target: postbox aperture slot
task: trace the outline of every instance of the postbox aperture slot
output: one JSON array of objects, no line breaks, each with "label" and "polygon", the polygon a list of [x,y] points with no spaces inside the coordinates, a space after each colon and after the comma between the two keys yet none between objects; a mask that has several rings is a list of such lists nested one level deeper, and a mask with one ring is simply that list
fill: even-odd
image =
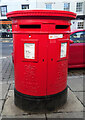
[{"label": "postbox aperture slot", "polygon": [[40,29],[41,27],[41,25],[20,25],[20,28],[26,29],[24,28],[29,29]]},{"label": "postbox aperture slot", "polygon": [[70,26],[66,25],[56,25],[55,28],[58,29],[66,29]]}]

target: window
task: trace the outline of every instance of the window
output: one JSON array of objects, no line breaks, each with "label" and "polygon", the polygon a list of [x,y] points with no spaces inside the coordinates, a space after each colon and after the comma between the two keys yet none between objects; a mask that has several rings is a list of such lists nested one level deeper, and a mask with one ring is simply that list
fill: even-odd
[{"label": "window", "polygon": [[69,11],[70,9],[70,3],[64,3],[64,10]]},{"label": "window", "polygon": [[78,29],[83,29],[84,27],[84,22],[78,22],[77,30]]},{"label": "window", "polygon": [[2,6],[0,7],[1,15],[2,16],[6,16],[7,10],[7,6]]},{"label": "window", "polygon": [[22,5],[22,9],[29,9],[29,4],[27,5]]},{"label": "window", "polygon": [[83,6],[83,2],[80,2],[76,3],[76,12],[82,12]]},{"label": "window", "polygon": [[0,38],[9,38],[7,37],[11,38],[12,36],[12,27],[11,23],[10,25],[11,21],[2,21],[2,24],[0,26]]},{"label": "window", "polygon": [[52,5],[53,4],[50,3],[46,4],[46,9],[52,9]]},{"label": "window", "polygon": [[74,43],[85,43],[85,31],[82,31],[74,33],[70,36],[70,39],[74,41]]}]

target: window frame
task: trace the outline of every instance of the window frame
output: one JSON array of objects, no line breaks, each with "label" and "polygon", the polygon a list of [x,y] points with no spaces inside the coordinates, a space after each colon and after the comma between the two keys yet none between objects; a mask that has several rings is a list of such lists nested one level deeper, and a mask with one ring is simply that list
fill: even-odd
[{"label": "window frame", "polygon": [[[27,10],[27,9],[23,9],[23,6],[28,6],[29,7],[29,4],[23,4],[21,6],[22,7],[22,10]],[[29,8],[28,9],[29,9]]]},{"label": "window frame", "polygon": [[[84,22],[78,22],[77,27],[77,29],[84,29]],[[81,25],[79,25],[80,23]],[[83,24],[81,24],[81,23],[82,23]]]},{"label": "window frame", "polygon": [[[46,3],[46,9],[50,10],[52,10],[52,5],[52,3]],[[48,6],[51,5],[51,7],[48,7],[47,9],[47,4]],[[50,8],[51,8],[51,9],[50,9]]]},{"label": "window frame", "polygon": [[[70,39],[74,41],[74,43],[81,43],[85,43],[84,40],[85,42],[84,36],[85,36],[84,32],[85,34],[85,31],[80,31],[76,32],[72,34],[70,35]],[[73,38],[73,36],[75,33],[75,36],[77,32],[77,35],[79,33],[83,33],[83,38]],[[71,37],[72,37],[72,38],[71,39]],[[78,41],[79,41],[80,42],[78,42]],[[81,42],[82,41],[84,42]]]},{"label": "window frame", "polygon": [[5,14],[4,15],[1,13],[5,11],[2,11],[2,7],[5,7],[6,9],[5,13],[8,13],[7,12],[7,5],[2,5],[4,6],[0,6],[1,15],[2,17],[7,15]]},{"label": "window frame", "polygon": [[[70,11],[70,3],[66,2],[64,4],[64,10],[66,11]],[[65,4],[68,4],[68,7],[66,9]]]},{"label": "window frame", "polygon": [[[82,12],[83,10],[83,2],[77,2],[76,5],[76,12]],[[80,4],[82,5],[77,5]],[[80,6],[80,7],[79,8],[79,6]]]}]

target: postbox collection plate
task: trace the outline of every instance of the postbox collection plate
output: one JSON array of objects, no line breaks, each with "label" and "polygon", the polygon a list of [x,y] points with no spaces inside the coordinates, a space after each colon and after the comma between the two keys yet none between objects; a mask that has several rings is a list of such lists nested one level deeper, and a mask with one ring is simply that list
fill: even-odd
[{"label": "postbox collection plate", "polygon": [[67,43],[61,43],[61,50],[60,55],[61,53],[60,58],[66,57],[67,49]]},{"label": "postbox collection plate", "polygon": [[24,43],[24,58],[27,59],[35,59],[35,44],[33,43]]}]

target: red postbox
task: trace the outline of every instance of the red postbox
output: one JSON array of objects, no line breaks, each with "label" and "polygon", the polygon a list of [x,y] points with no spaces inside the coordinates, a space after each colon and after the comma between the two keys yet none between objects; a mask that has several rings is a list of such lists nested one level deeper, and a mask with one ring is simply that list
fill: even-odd
[{"label": "red postbox", "polygon": [[29,111],[36,112],[45,112],[55,110],[55,108],[60,106],[64,104],[66,102],[67,98],[67,78],[68,60],[69,42],[71,19],[72,19],[76,18],[76,14],[71,12],[64,11],[50,10],[19,10],[21,11],[16,11],[8,13],[7,12],[7,17],[11,19],[12,21],[13,41],[13,45],[14,63],[15,83],[15,91],[14,89],[15,97],[15,104],[21,108]]}]

